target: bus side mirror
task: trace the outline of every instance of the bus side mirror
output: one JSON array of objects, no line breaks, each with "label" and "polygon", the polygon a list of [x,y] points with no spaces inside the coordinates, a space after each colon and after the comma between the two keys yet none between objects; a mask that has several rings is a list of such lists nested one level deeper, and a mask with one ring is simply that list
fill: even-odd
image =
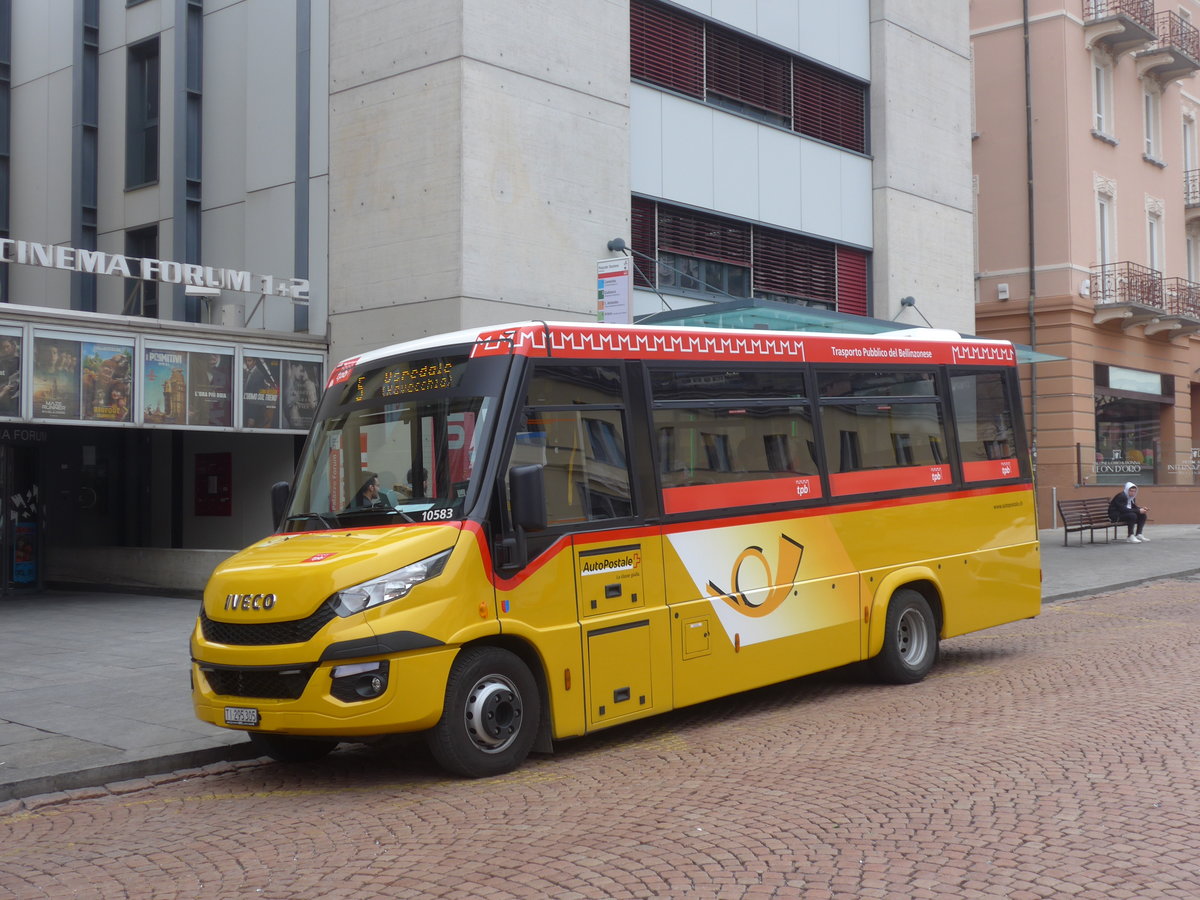
[{"label": "bus side mirror", "polygon": [[273,527],[278,528],[282,521],[290,491],[290,484],[285,481],[274,483],[270,489],[270,496]]},{"label": "bus side mirror", "polygon": [[531,464],[512,467],[509,473],[509,492],[513,522],[520,531],[532,532],[544,530],[547,526],[547,509],[543,468],[541,465]]}]

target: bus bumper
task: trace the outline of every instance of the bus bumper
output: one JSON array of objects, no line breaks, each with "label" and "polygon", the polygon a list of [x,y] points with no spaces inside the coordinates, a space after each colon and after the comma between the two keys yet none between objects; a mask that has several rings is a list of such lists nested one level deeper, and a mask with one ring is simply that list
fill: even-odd
[{"label": "bus bumper", "polygon": [[[441,718],[447,678],[458,647],[442,647],[361,661],[321,663],[314,666],[271,667],[264,677],[298,678],[294,670],[312,668],[301,694],[293,700],[246,696],[247,688],[237,688],[235,692],[219,692],[234,683],[250,683],[264,675],[264,668],[248,669],[212,665],[193,659],[191,675],[193,703],[198,719],[218,726],[237,730],[299,735],[350,738],[428,730]],[[385,684],[378,696],[359,697],[355,689],[361,683],[369,695],[372,676],[382,676]],[[369,668],[382,662],[383,667]]]}]

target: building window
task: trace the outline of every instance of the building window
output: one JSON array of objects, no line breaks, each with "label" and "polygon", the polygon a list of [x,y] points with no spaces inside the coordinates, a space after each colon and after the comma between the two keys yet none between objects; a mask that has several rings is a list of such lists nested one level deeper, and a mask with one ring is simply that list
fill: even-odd
[{"label": "building window", "polygon": [[866,152],[867,138],[866,89],[857,83],[797,59],[793,64],[794,78],[794,130],[804,135],[859,152]]},{"label": "building window", "polygon": [[1154,87],[1147,85],[1143,93],[1143,129],[1144,155],[1147,161],[1156,162],[1160,161],[1160,119],[1161,95]]},{"label": "building window", "polygon": [[1183,167],[1186,172],[1196,168],[1196,125],[1194,115],[1188,114],[1182,119],[1182,147]]},{"label": "building window", "polygon": [[1097,194],[1097,263],[1101,266],[1107,266],[1112,262],[1115,254],[1115,235],[1113,231],[1113,211],[1114,201],[1111,196],[1104,194]]},{"label": "building window", "polygon": [[785,127],[791,124],[791,99],[789,87],[790,59],[786,53],[721,28],[709,26],[707,30],[706,71],[706,96],[709,101]]},{"label": "building window", "polygon": [[1112,65],[1107,59],[1098,56],[1093,58],[1093,105],[1094,109],[1093,132],[1096,136],[1110,139],[1115,130],[1113,119],[1112,96]]},{"label": "building window", "polygon": [[749,297],[829,308],[860,315],[867,315],[869,252],[858,248],[841,246],[827,241],[633,197],[631,214],[636,286],[676,293],[705,295],[713,299]]},{"label": "building window", "polygon": [[[158,311],[157,297],[158,291],[158,281],[139,278],[130,278],[125,280],[123,314],[157,319]],[[126,232],[125,245],[125,256],[130,260],[158,259],[158,225],[156,224]]]},{"label": "building window", "polygon": [[680,293],[716,294],[725,297],[749,297],[749,268],[666,252],[659,252],[658,257],[658,284],[661,289],[674,289]]},{"label": "building window", "polygon": [[1162,218],[1160,214],[1150,211],[1147,215],[1147,265],[1151,268],[1163,272],[1162,247],[1163,236],[1162,227]]},{"label": "building window", "polygon": [[867,85],[853,78],[808,61],[779,48],[653,0],[631,0],[630,60],[631,78],[678,92],[861,154],[867,152]]},{"label": "building window", "polygon": [[126,123],[126,189],[132,189],[157,182],[159,171],[159,126],[160,104],[159,100],[160,78],[159,39],[156,37],[130,47],[128,51]]},{"label": "building window", "polygon": [[683,12],[654,4],[633,1],[630,6],[631,22],[631,77],[700,98],[704,97],[704,29],[701,21]]},{"label": "building window", "polygon": [[1197,254],[1200,249],[1200,241],[1194,231],[1190,231],[1186,233],[1186,264],[1187,280],[1193,283],[1197,281],[1197,276],[1200,275],[1200,265],[1198,265]]}]

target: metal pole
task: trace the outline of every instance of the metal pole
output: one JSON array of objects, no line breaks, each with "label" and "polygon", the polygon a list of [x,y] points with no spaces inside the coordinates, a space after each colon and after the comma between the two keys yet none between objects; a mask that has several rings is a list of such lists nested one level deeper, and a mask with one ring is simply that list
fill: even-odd
[{"label": "metal pole", "polygon": [[[1037,350],[1037,332],[1035,315],[1036,277],[1034,180],[1033,129],[1029,4],[1028,0],[1023,0],[1024,89],[1025,93],[1026,135],[1028,262],[1028,280],[1029,284],[1028,311],[1030,345],[1033,350]],[[1035,490],[1037,486],[1038,428],[1037,407],[1037,376],[1036,363],[1030,363],[1030,434],[1031,456]]]}]

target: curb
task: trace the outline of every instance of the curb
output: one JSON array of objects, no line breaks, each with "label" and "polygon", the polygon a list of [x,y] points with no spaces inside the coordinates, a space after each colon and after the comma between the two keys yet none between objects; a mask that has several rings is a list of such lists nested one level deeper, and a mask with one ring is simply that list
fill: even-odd
[{"label": "curb", "polygon": [[260,755],[246,742],[126,761],[71,771],[42,775],[7,784],[0,784],[0,803],[12,800],[22,800],[40,795],[54,795],[69,791],[160,775],[182,769],[196,769],[217,764],[257,759]]},{"label": "curb", "polygon": [[1140,586],[1157,581],[1164,580],[1188,578],[1200,574],[1200,568],[1191,568],[1178,572],[1157,574],[1124,582],[1108,584],[1101,587],[1086,588],[1060,593],[1042,598],[1043,605],[1053,605],[1059,602],[1077,599],[1083,597],[1095,596]]}]

